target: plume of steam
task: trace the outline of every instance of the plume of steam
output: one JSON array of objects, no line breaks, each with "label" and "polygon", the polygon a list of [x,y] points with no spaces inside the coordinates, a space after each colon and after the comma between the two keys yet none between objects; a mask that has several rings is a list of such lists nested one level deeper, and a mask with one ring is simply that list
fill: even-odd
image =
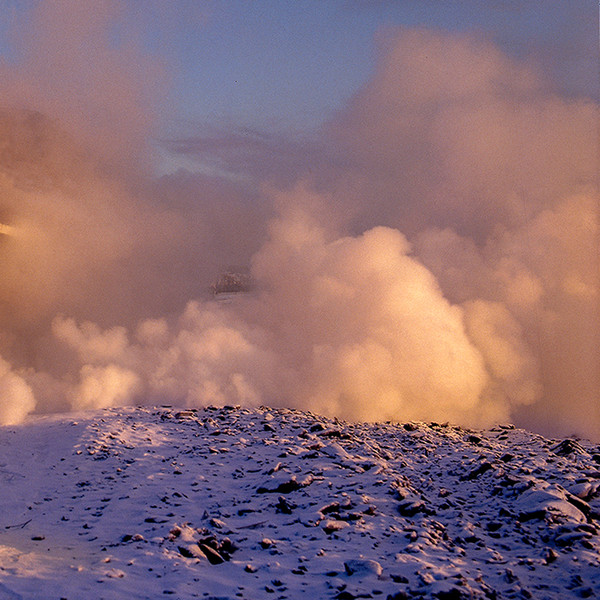
[{"label": "plume of steam", "polygon": [[166,65],[159,56],[152,56],[143,48],[137,33],[131,29],[120,30],[118,26],[123,22],[125,4],[117,0],[99,0],[94,3],[94,10],[75,0],[53,0],[32,5],[25,20],[17,23],[16,30],[12,32],[16,57],[13,62],[0,60],[0,76],[3,105],[41,112],[59,120],[68,135],[76,136],[84,146],[102,159],[103,164],[120,170],[143,157],[147,149],[148,136],[157,124],[157,106],[166,97]]},{"label": "plume of steam", "polygon": [[[491,45],[465,36],[417,30],[387,31],[375,75],[326,126],[321,137],[336,159],[301,157],[291,163],[309,166],[313,182],[262,198],[232,182],[182,173],[148,180],[143,148],[154,123],[154,108],[145,103],[146,81],[160,81],[154,66],[135,44],[115,49],[112,25],[120,5],[104,1],[96,17],[75,9],[65,23],[72,49],[100,48],[94,61],[62,62],[57,23],[73,4],[65,1],[37,6],[39,41],[31,44],[18,69],[0,64],[11,103],[28,109],[0,111],[0,377],[0,423],[19,422],[28,412],[168,401],[189,404],[236,402],[292,405],[353,419],[429,419],[484,425],[511,418],[539,430],[597,436],[600,429],[598,340],[597,105],[586,99],[563,99],[553,94],[530,65],[514,62]],[[224,264],[241,264],[249,255],[256,289],[225,305],[202,297]],[[76,100],[76,110],[66,102],[60,87]]]},{"label": "plume of steam", "polygon": [[76,384],[70,389],[73,407],[102,406],[170,398],[189,405],[228,402],[286,404],[353,419],[436,419],[483,425],[509,416],[512,405],[532,403],[538,397],[536,363],[523,346],[519,326],[503,305],[478,300],[462,308],[446,301],[432,273],[412,256],[406,238],[397,230],[379,226],[356,237],[334,237],[300,207],[309,192],[301,187],[277,201],[286,211],[271,222],[269,237],[253,259],[252,270],[259,292],[241,296],[228,306],[214,301],[192,301],[174,324],[162,319],[141,321],[133,337],[122,326],[103,330],[92,323],[57,317],[53,324],[54,335],[72,348],[81,366]]},{"label": "plume of steam", "polygon": [[11,365],[0,357],[0,425],[13,424],[20,422],[30,412],[34,410],[35,406],[35,399],[32,389],[20,375],[12,370]]},{"label": "plume of steam", "polygon": [[520,225],[579,189],[596,182],[598,148],[596,104],[587,99],[563,99],[553,94],[532,66],[511,60],[490,43],[460,35],[421,30],[392,30],[380,38],[381,58],[373,77],[329,125],[328,134],[344,151],[351,166],[340,191],[355,198],[356,219],[361,223],[374,220],[395,226],[412,236],[432,226],[451,228],[481,244],[498,226],[510,228]]}]

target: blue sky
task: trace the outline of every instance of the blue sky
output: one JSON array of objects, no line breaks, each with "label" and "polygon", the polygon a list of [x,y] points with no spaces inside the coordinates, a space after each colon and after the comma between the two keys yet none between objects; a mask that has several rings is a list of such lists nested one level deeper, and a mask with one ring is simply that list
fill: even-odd
[{"label": "blue sky", "polygon": [[[537,61],[562,93],[598,96],[598,8],[595,0],[545,0],[535,1],[503,0],[220,0],[206,1],[126,0],[116,12],[115,32],[120,42],[138,38],[147,50],[166,63],[170,79],[170,94],[161,110],[167,130],[192,124],[235,125],[286,132],[311,131],[342,107],[370,76],[376,62],[378,33],[390,27],[423,27],[474,33],[493,40],[508,54]],[[30,31],[30,10],[44,3],[37,0],[1,0],[0,35],[0,56],[12,61],[24,50],[19,45],[19,35],[7,35],[18,24],[18,31]],[[89,2],[91,12],[97,3]]]},{"label": "blue sky", "polygon": [[540,62],[559,88],[574,93],[597,93],[597,7],[594,1],[567,2],[403,1],[350,1],[286,0],[236,1],[211,2],[188,23],[182,22],[165,37],[175,64],[175,94],[178,114],[186,118],[227,120],[256,126],[312,128],[343,104],[366,80],[372,71],[377,53],[377,33],[388,27],[430,27],[456,31],[476,32],[495,41],[508,53],[521,58],[530,56]]}]

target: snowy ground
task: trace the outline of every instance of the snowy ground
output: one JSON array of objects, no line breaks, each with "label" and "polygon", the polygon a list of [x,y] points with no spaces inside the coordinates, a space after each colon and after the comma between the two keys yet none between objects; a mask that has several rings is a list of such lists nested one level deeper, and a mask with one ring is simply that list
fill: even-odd
[{"label": "snowy ground", "polygon": [[578,440],[551,440],[507,426],[480,433],[438,424],[348,424],[292,410],[210,408],[188,411],[171,408],[123,408],[90,413],[34,418],[24,425],[0,428],[0,599],[92,599],[215,598],[273,599],[430,598],[586,598],[600,594],[600,447]]}]

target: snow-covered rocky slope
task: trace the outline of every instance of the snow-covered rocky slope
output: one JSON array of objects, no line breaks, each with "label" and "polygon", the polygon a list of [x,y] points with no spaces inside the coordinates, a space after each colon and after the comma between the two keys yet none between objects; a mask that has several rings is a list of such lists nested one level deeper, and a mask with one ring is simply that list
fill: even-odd
[{"label": "snow-covered rocky slope", "polygon": [[23,425],[0,428],[0,599],[112,599],[197,598],[242,599],[461,598],[575,598],[600,596],[600,448],[580,440],[552,440],[507,426],[478,433],[442,424],[349,424],[287,409],[211,408],[188,410],[165,408],[124,408],[72,415],[38,417]]}]

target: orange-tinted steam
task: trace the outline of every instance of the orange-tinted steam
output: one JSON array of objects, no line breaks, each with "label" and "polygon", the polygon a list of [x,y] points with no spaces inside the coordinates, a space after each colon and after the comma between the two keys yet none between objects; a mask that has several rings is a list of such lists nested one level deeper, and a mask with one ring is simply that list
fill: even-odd
[{"label": "orange-tinted steam", "polygon": [[[148,136],[157,120],[148,85],[162,81],[161,71],[135,44],[115,45],[110,28],[119,13],[119,3],[103,2],[91,18],[73,2],[57,2],[37,7],[38,37],[31,41],[19,67],[1,65],[7,101],[0,118],[0,423],[18,422],[30,412],[156,402],[274,404],[295,406],[354,419],[423,419],[485,425],[509,419],[546,432],[579,433],[597,438],[600,430],[598,341],[597,104],[587,100],[565,100],[552,94],[530,66],[514,63],[493,46],[462,36],[407,30],[387,32],[376,74],[321,132],[326,146],[336,150],[332,164],[312,164],[312,185],[300,173],[294,190],[257,195],[230,181],[182,173],[156,180],[148,175]],[[206,292],[223,265],[249,263],[257,289],[227,304],[211,301]],[[90,45],[98,49],[90,63],[84,60]]]}]

